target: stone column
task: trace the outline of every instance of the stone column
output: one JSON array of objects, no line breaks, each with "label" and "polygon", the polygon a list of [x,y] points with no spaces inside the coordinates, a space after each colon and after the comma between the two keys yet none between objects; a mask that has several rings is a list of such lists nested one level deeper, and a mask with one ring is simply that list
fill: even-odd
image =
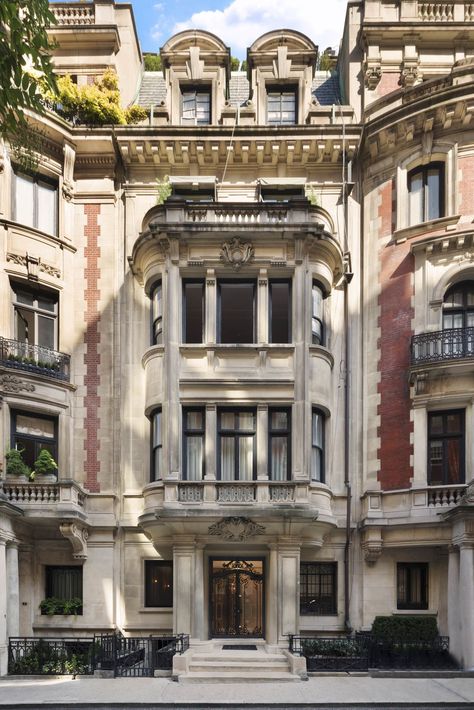
[{"label": "stone column", "polygon": [[289,634],[299,634],[299,601],[300,557],[300,544],[293,541],[281,541],[278,546],[278,591],[279,619],[278,642],[287,642]]},{"label": "stone column", "polygon": [[6,582],[7,590],[7,633],[8,637],[18,637],[20,629],[19,624],[19,576],[18,553],[18,547],[17,543],[11,542],[6,546],[6,568],[7,578]]},{"label": "stone column", "polygon": [[459,608],[459,616],[462,621],[462,652],[463,666],[465,670],[474,670],[474,615],[473,611],[474,607],[474,543],[470,542],[462,542],[460,546]]},{"label": "stone column", "polygon": [[173,548],[173,585],[174,589],[173,594],[173,629],[174,633],[191,634],[193,629],[193,599],[195,591],[194,582],[195,546],[191,543],[176,543]]},{"label": "stone column", "polygon": [[194,620],[192,632],[192,637],[204,641],[207,637],[204,621],[205,616],[204,612],[205,608],[204,593],[204,544],[198,544],[195,549],[194,582],[194,592],[193,596],[194,608]]},{"label": "stone column", "polygon": [[7,619],[7,586],[5,582],[7,578],[6,555],[6,542],[0,539],[0,676],[7,674],[8,654]]},{"label": "stone column", "polygon": [[459,610],[459,549],[455,546],[450,544],[449,548],[448,571],[448,596],[447,603],[448,625],[448,632],[450,640],[450,651],[456,658],[460,660],[461,641],[460,637]]},{"label": "stone column", "polygon": [[279,620],[278,585],[278,545],[273,543],[268,545],[270,550],[269,559],[269,567],[267,575],[267,581],[265,633],[267,644],[278,644],[278,624]]},{"label": "stone column", "polygon": [[217,308],[216,285],[215,269],[208,269],[206,275],[205,302],[205,326],[204,330],[205,334],[205,343],[210,344],[215,344],[217,341],[217,325],[216,316]]}]

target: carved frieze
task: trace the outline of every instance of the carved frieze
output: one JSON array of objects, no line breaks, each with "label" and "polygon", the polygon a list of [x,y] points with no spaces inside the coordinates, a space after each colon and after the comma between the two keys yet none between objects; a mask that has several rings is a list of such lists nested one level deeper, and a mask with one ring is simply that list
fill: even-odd
[{"label": "carved frieze", "polygon": [[18,377],[14,375],[9,375],[5,374],[0,377],[0,389],[5,392],[16,393],[23,392],[21,391],[31,392],[35,391],[35,387],[32,383],[25,382]]},{"label": "carved frieze", "polygon": [[239,485],[226,485],[218,487],[218,502],[237,503],[247,503],[255,501],[255,489],[253,485],[247,485],[243,486]]},{"label": "carved frieze", "polygon": [[255,536],[265,534],[265,527],[256,523],[248,518],[242,517],[230,517],[223,519],[209,527],[208,531],[210,535],[221,537],[226,540],[239,542]]},{"label": "carved frieze", "polygon": [[27,254],[23,255],[12,253],[7,253],[6,259],[7,261],[27,269],[29,279],[36,280],[38,277],[38,271],[57,278],[61,278],[61,273],[59,269],[49,264],[42,262],[40,258],[33,257]]},{"label": "carved frieze", "polygon": [[254,256],[254,249],[251,243],[242,243],[238,237],[234,237],[230,242],[223,242],[220,255],[222,261],[232,267],[236,271],[240,270],[241,267],[251,261]]}]

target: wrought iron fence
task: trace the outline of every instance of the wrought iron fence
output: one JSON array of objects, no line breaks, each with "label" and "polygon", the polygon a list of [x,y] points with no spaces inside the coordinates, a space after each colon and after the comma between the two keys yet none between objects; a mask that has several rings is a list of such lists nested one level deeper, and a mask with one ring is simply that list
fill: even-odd
[{"label": "wrought iron fence", "polygon": [[70,379],[70,356],[43,346],[33,345],[23,342],[0,337],[0,363],[10,368],[18,369],[48,376],[67,381]]},{"label": "wrought iron fence", "polygon": [[389,670],[390,669],[417,669],[421,670],[438,669],[454,669],[459,667],[449,652],[449,637],[439,636],[429,640],[407,641],[403,639],[378,639],[370,637],[368,641],[369,657],[369,663],[370,667]]},{"label": "wrought iron fence", "polygon": [[474,357],[474,327],[462,328],[447,329],[440,331],[419,334],[412,337],[411,346],[411,364],[413,365],[425,363]]},{"label": "wrought iron fence", "polygon": [[63,675],[92,674],[94,669],[94,638],[42,638],[22,637],[9,639],[8,656],[8,673],[14,675]]},{"label": "wrought iron fence", "polygon": [[355,638],[342,637],[336,638],[290,636],[289,650],[296,655],[306,656],[307,671],[368,671],[368,650],[366,645]]},{"label": "wrought iron fence", "polygon": [[95,635],[94,642],[95,668],[103,670],[113,670],[115,676],[124,677],[153,677],[155,670],[171,670],[173,655],[182,653],[189,648],[189,635],[166,635],[143,637],[125,637],[120,633],[113,634]]}]

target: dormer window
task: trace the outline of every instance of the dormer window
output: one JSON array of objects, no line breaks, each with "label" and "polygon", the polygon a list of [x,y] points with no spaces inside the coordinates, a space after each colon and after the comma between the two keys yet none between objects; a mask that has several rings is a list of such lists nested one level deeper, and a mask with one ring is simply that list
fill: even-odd
[{"label": "dormer window", "polygon": [[205,87],[194,88],[190,87],[182,88],[182,102],[181,125],[209,125],[211,121],[211,96],[210,89]]},{"label": "dormer window", "polygon": [[267,123],[270,125],[295,125],[297,121],[296,100],[296,92],[295,88],[287,87],[269,87],[267,90]]}]

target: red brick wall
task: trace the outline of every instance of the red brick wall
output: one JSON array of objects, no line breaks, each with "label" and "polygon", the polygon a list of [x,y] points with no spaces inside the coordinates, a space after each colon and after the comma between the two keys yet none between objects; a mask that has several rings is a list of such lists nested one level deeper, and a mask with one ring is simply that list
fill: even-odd
[{"label": "red brick wall", "polygon": [[[378,454],[380,461],[379,481],[383,490],[402,488],[408,487],[413,474],[409,459],[414,450],[409,440],[413,425],[410,419],[410,397],[408,380],[409,348],[412,332],[411,323],[413,316],[411,301],[413,289],[412,280],[414,261],[410,251],[410,243],[406,242],[400,245],[389,244],[383,247],[379,253],[380,263],[380,291],[379,300],[380,314],[378,323],[380,330],[379,353],[379,363],[380,381],[378,385],[380,400],[378,411],[380,418],[380,426],[378,432],[380,439],[380,446]],[[381,202],[379,208],[380,228],[379,237],[388,237],[392,231],[393,201],[391,180],[380,189]]]},{"label": "red brick wall", "polygon": [[472,186],[474,185],[474,158],[470,156],[460,157],[458,164],[461,175],[459,181],[460,199],[459,212],[462,214],[474,214],[474,191]]},{"label": "red brick wall", "polygon": [[99,301],[100,293],[98,286],[100,274],[99,262],[100,256],[100,248],[97,243],[100,235],[100,228],[98,224],[98,217],[100,213],[100,205],[94,204],[89,204],[84,207],[86,217],[84,254],[85,260],[85,322],[86,326],[84,336],[85,350],[84,361],[86,372],[84,381],[85,387],[85,439],[84,446],[86,454],[85,464],[86,474],[85,486],[92,492],[100,492],[98,477],[100,470],[99,452],[100,444],[98,433],[100,425],[100,397],[98,393],[98,389],[100,382],[100,355],[99,351],[100,339],[99,325],[100,321]]}]

